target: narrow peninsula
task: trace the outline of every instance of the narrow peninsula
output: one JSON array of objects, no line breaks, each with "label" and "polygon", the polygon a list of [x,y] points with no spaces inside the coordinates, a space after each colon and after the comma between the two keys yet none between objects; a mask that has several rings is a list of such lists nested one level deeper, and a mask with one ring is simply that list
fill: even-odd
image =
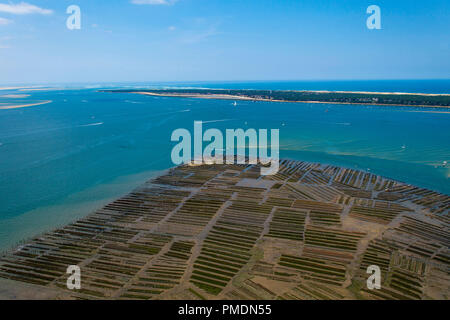
[{"label": "narrow peninsula", "polygon": [[102,90],[99,92],[128,93],[133,93],[145,95],[171,97],[193,98],[216,99],[239,100],[262,101],[285,102],[310,103],[354,104],[369,105],[402,106],[419,107],[450,108],[450,94],[440,94],[381,92],[328,91],[295,91],[273,90],[265,90],[223,89],[166,89],[144,90],[119,90]]}]

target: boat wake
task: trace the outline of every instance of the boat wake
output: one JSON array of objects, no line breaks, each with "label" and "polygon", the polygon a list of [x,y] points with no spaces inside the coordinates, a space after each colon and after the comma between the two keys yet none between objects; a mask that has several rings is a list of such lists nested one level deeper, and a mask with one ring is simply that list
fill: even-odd
[{"label": "boat wake", "polygon": [[235,119],[219,119],[221,120],[216,120],[202,121],[203,124],[208,123],[210,123],[223,122],[237,120]]},{"label": "boat wake", "polygon": [[126,103],[137,104],[143,104],[143,102],[136,101],[126,100],[125,101]]},{"label": "boat wake", "polygon": [[96,122],[98,123],[94,123],[82,125],[78,126],[80,127],[84,127],[97,126],[102,125],[105,123],[103,122]]}]

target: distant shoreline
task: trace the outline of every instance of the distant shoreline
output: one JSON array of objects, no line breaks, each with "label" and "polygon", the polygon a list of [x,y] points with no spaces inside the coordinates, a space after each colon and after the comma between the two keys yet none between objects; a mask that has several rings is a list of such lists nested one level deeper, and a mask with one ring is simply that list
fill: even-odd
[{"label": "distant shoreline", "polygon": [[[169,94],[159,94],[143,92],[135,92],[133,93],[144,95],[157,96],[168,97],[193,98],[208,99],[231,100],[241,100],[254,101],[277,102],[304,103],[330,104],[335,104],[358,105],[367,105],[367,104],[379,106],[391,106],[414,107],[441,108],[450,109],[450,106],[420,105],[391,104],[368,103],[346,102],[334,102],[312,101],[293,101],[279,100],[258,98],[244,97],[240,96],[226,95],[203,95],[199,94],[195,95]],[[386,93],[376,93],[379,94],[388,94]]]},{"label": "distant shoreline", "polygon": [[30,88],[28,87],[0,87],[0,90],[16,90]]},{"label": "distant shoreline", "polygon": [[154,96],[166,97],[189,98],[254,101],[277,102],[311,103],[328,104],[344,104],[407,107],[442,108],[450,109],[450,94],[433,94],[411,93],[389,92],[369,92],[347,91],[293,91],[271,90],[241,90],[209,89],[173,89],[171,90],[100,90],[100,92],[131,93]]}]

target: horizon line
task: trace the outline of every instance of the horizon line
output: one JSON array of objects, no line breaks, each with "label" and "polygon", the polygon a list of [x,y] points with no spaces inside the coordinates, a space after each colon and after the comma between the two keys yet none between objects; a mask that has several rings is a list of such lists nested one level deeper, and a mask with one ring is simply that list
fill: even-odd
[{"label": "horizon line", "polygon": [[0,86],[44,86],[67,85],[74,85],[87,84],[91,85],[110,84],[122,84],[126,83],[133,84],[138,84],[153,83],[157,84],[166,83],[253,83],[262,82],[260,83],[269,82],[361,82],[384,81],[450,81],[450,78],[384,78],[378,79],[279,79],[257,80],[143,80],[135,81],[131,80],[117,81],[81,81],[70,82],[66,81],[60,82],[44,82],[40,83],[36,82],[17,82],[7,83],[1,82]]}]

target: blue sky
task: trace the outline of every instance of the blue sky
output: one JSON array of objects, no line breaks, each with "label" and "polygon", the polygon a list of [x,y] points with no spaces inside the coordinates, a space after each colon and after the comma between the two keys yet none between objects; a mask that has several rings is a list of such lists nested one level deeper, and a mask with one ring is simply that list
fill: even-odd
[{"label": "blue sky", "polygon": [[[409,0],[295,0],[176,0],[32,0],[16,1],[0,0],[0,84],[36,83],[139,81],[265,80],[393,79],[450,78],[450,0],[413,1]],[[366,27],[367,7],[374,4],[381,8],[381,30],[370,30]],[[74,4],[81,8],[81,30],[66,29],[67,7]]]}]

